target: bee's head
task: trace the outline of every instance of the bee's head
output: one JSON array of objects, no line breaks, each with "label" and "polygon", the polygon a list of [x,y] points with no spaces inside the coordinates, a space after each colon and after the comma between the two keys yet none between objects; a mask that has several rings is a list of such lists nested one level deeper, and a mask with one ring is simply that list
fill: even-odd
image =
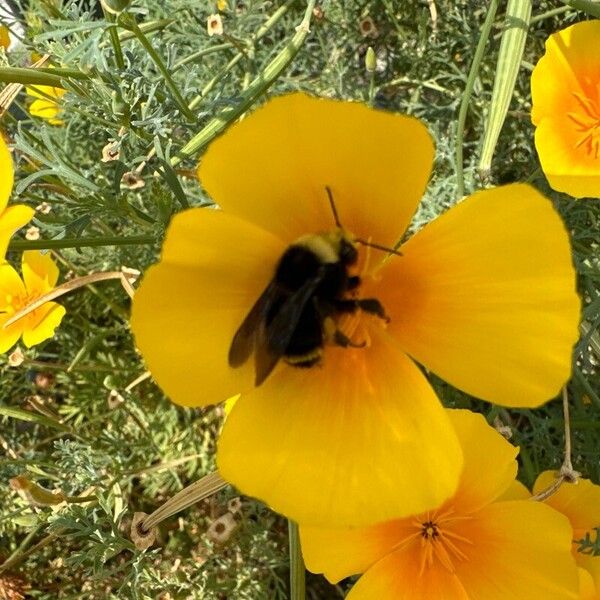
[{"label": "bee's head", "polygon": [[339,249],[339,256],[341,263],[348,266],[353,265],[357,262],[358,258],[358,252],[355,244],[351,237],[345,232],[341,229],[341,235]]}]

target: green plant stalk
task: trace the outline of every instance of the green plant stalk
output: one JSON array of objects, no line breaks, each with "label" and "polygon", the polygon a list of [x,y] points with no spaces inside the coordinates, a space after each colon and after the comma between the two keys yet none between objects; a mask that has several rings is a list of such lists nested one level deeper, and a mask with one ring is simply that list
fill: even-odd
[{"label": "green plant stalk", "polygon": [[291,62],[302,46],[309,32],[309,27],[316,0],[308,0],[307,7],[304,17],[295,34],[287,45],[251,83],[242,95],[242,100],[235,106],[223,110],[213,119],[180,150],[178,154],[171,159],[171,166],[179,164],[182,160],[195,154],[226,129],[228,125],[249,109],[259,96],[267,90]]},{"label": "green plant stalk", "polygon": [[73,433],[70,427],[56,420],[41,414],[35,413],[25,410],[19,408],[0,405],[0,416],[4,416],[27,422],[31,422],[40,425],[59,430],[64,432]]},{"label": "green plant stalk", "polygon": [[[176,21],[173,19],[160,19],[162,20],[150,21],[146,22],[139,25],[140,30],[144,33],[152,33],[163,29]],[[135,34],[130,31],[125,31],[118,34],[119,40],[121,42],[129,41],[136,38]]]},{"label": "green plant stalk", "polygon": [[600,3],[590,0],[561,0],[564,4],[568,6],[584,12],[595,17],[600,18]]},{"label": "green plant stalk", "polygon": [[299,534],[299,529],[297,524],[291,520],[288,520],[289,549],[290,563],[290,600],[305,600],[305,567],[302,556]]},{"label": "green plant stalk", "polygon": [[[9,67],[0,67],[0,82],[5,83],[19,83],[25,85],[44,85],[63,88],[62,80],[65,76],[77,79],[89,79],[89,76],[79,71],[70,69],[51,69],[52,73],[47,72],[42,69]],[[61,72],[67,75],[60,75]]]},{"label": "green plant stalk", "polygon": [[482,28],[468,76],[458,115],[455,154],[457,186],[457,197],[461,199],[464,195],[464,176],[463,153],[464,133],[466,118],[470,100],[483,56],[486,44],[492,28],[500,0],[491,0]]},{"label": "green plant stalk", "polygon": [[507,5],[503,32],[500,47],[488,117],[484,132],[479,167],[480,176],[484,179],[488,177],[491,169],[492,158],[512,100],[526,41],[532,9],[532,0],[509,0]]},{"label": "green plant stalk", "polygon": [[[211,79],[202,89],[199,94],[189,104],[190,109],[196,108],[217,83],[243,59],[245,55],[239,51],[227,64],[224,68]],[[250,39],[250,45],[252,46],[269,32],[297,0],[288,0],[285,4],[278,9],[257,31]],[[244,92],[248,89],[250,82],[247,82],[244,88]],[[226,45],[231,48],[231,42]]]},{"label": "green plant stalk", "polygon": [[[125,63],[120,41],[116,27],[117,26],[113,26],[109,28],[109,34],[111,42],[115,56],[115,61],[118,68],[122,70],[125,69]],[[105,18],[110,19],[109,15],[105,10]]]},{"label": "green plant stalk", "polygon": [[166,66],[144,33],[132,17],[123,13],[119,18],[119,25],[133,32],[150,57],[161,74],[175,101],[186,118],[191,121],[196,121],[195,117],[185,101]]},{"label": "green plant stalk", "polygon": [[554,9],[549,10],[545,12],[535,16],[530,19],[530,25],[544,20],[548,18],[562,14],[572,9],[568,6],[559,7]]},{"label": "green plant stalk", "polygon": [[14,240],[9,243],[9,251],[20,251],[38,249],[49,249],[68,248],[91,247],[132,245],[153,244],[158,241],[154,235],[139,235],[130,237],[116,236],[107,236],[72,238],[68,238],[45,240]]}]

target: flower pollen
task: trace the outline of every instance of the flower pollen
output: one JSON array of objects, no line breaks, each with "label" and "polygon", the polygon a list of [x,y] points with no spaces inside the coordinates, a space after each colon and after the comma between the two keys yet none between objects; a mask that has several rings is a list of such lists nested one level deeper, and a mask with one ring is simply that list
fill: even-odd
[{"label": "flower pollen", "polygon": [[410,539],[420,537],[419,552],[419,576],[425,575],[427,570],[434,568],[439,564],[451,573],[455,572],[454,564],[459,561],[467,561],[469,557],[462,547],[466,545],[472,545],[472,541],[456,532],[455,530],[457,522],[465,519],[455,515],[452,507],[417,517],[414,521],[416,532]]}]

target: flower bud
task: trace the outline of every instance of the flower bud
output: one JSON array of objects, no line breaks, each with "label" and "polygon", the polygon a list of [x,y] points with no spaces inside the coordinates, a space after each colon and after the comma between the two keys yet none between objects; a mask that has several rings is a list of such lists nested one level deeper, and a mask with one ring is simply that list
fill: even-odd
[{"label": "flower bud", "polygon": [[373,48],[369,46],[366,53],[365,58],[365,67],[368,73],[374,73],[376,69],[377,63],[377,59],[376,54]]}]

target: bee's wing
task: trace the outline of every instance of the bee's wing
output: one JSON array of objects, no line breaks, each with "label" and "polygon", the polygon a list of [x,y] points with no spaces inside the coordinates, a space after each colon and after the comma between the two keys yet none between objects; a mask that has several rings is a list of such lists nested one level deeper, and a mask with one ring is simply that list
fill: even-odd
[{"label": "bee's wing", "polygon": [[272,281],[264,291],[255,303],[234,335],[229,351],[228,358],[229,365],[235,368],[239,367],[246,362],[254,349],[259,330],[263,327],[267,312],[276,294],[276,289]]},{"label": "bee's wing", "polygon": [[297,326],[304,307],[314,294],[316,288],[324,276],[324,269],[321,269],[316,276],[308,280],[295,292],[286,299],[268,326],[263,321],[258,331],[255,349],[256,385],[260,385],[274,369],[277,363],[284,353]]}]

